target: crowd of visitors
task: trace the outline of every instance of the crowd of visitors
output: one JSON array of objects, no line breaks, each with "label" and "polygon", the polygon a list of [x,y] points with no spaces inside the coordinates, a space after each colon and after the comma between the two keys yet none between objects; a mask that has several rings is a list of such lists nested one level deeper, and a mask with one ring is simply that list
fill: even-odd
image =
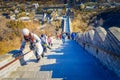
[{"label": "crowd of visitors", "polygon": [[[52,46],[53,46],[54,41],[53,40],[53,36],[49,35],[47,36],[46,34],[42,34],[39,36],[34,33],[30,32],[27,28],[24,28],[22,31],[23,36],[23,40],[21,44],[20,51],[22,52],[24,50],[26,43],[29,43],[29,47],[31,51],[32,50],[36,58],[37,62],[43,57],[45,57],[45,53],[47,53],[47,49],[50,49],[50,51]],[[58,37],[57,35],[57,39],[62,40],[63,44],[66,42],[66,39],[70,39],[75,40],[76,33],[73,33],[69,34],[71,33],[62,32]]]}]

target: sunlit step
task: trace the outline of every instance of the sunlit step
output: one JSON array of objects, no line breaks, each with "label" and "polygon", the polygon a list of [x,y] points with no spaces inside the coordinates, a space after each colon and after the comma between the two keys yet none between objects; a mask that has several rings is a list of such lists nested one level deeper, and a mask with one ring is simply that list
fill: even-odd
[{"label": "sunlit step", "polygon": [[49,78],[47,79],[51,78],[52,74],[52,72],[50,71],[16,71],[12,72],[9,76],[9,78]]},{"label": "sunlit step", "polygon": [[55,78],[51,79],[45,78],[5,78],[1,80],[64,80],[61,78]]}]

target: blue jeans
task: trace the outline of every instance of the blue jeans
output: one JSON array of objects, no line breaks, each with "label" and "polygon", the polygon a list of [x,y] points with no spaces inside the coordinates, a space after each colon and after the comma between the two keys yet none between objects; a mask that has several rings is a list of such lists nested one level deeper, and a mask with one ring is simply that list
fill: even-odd
[{"label": "blue jeans", "polygon": [[65,43],[65,39],[62,39],[62,42]]}]

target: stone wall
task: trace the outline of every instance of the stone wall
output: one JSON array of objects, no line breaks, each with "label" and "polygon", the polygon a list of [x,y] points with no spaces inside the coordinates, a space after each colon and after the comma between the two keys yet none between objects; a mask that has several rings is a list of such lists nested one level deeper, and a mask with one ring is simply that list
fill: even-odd
[{"label": "stone wall", "polygon": [[92,30],[87,31],[89,32],[79,33],[78,33],[76,37],[76,41],[84,48],[94,56],[99,59],[101,63],[105,65],[110,69],[114,71],[119,77],[120,75],[120,28],[114,27],[109,28],[107,31],[103,28],[102,27],[98,27]]}]

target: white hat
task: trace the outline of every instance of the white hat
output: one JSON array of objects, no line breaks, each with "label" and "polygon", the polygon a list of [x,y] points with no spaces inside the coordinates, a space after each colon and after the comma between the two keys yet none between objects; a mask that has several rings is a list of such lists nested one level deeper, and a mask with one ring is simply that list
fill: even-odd
[{"label": "white hat", "polygon": [[25,27],[22,31],[22,34],[25,35],[29,35],[29,30],[26,28]]}]

